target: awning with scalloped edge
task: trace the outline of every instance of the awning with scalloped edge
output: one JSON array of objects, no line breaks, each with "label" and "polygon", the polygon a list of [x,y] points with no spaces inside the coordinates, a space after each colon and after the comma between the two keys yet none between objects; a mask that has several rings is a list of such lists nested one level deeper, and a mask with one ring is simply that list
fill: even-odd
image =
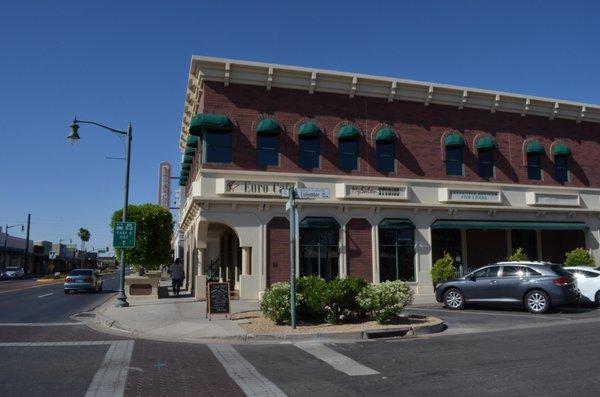
[{"label": "awning with scalloped edge", "polygon": [[317,123],[313,122],[305,122],[299,127],[298,132],[298,136],[301,138],[315,138],[320,136],[321,134],[321,130]]},{"label": "awning with scalloped edge", "polygon": [[256,129],[257,134],[264,136],[275,136],[280,134],[282,129],[277,121],[273,119],[269,118],[265,118],[258,123]]},{"label": "awning with scalloped edge", "polygon": [[555,156],[566,156],[571,155],[571,150],[567,145],[563,143],[559,143],[553,147],[552,151]]},{"label": "awning with scalloped edge", "polygon": [[396,136],[395,131],[388,127],[384,127],[384,128],[379,129],[376,134],[376,142],[381,143],[386,143],[393,142],[396,140]]},{"label": "awning with scalloped edge", "polygon": [[527,143],[526,148],[526,153],[529,154],[537,154],[544,153],[544,148],[542,144],[537,140],[532,140]]},{"label": "awning with scalloped edge", "polygon": [[345,141],[349,141],[358,140],[360,137],[360,132],[358,128],[354,125],[353,124],[349,124],[341,127],[338,131],[338,140]]},{"label": "awning with scalloped edge", "polygon": [[233,124],[227,116],[220,114],[213,114],[201,113],[193,116],[190,125],[189,130],[190,134],[199,136],[205,129],[225,131],[231,130],[233,128]]},{"label": "awning with scalloped edge", "polygon": [[476,146],[477,150],[490,150],[496,148],[496,143],[493,137],[489,136],[486,135],[478,139]]},{"label": "awning with scalloped edge", "polygon": [[459,134],[457,133],[453,133],[446,136],[444,143],[445,147],[463,147],[465,144],[464,138]]}]

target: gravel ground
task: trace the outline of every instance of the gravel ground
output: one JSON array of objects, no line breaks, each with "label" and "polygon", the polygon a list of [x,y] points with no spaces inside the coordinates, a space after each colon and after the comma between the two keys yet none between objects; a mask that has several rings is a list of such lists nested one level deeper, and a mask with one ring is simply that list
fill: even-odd
[{"label": "gravel ground", "polygon": [[397,321],[391,324],[383,325],[373,321],[331,325],[326,323],[320,324],[305,323],[299,322],[295,330],[288,325],[277,325],[270,320],[264,317],[260,311],[237,313],[232,316],[232,320],[243,320],[238,323],[245,331],[251,334],[261,334],[316,333],[325,333],[346,332],[377,329],[396,328],[406,326],[423,326],[437,321],[435,317],[412,316],[408,315],[399,317]]}]

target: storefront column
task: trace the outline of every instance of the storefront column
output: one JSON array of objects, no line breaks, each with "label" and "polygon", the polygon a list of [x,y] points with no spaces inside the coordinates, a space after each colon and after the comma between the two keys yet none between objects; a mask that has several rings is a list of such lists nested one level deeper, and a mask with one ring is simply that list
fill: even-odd
[{"label": "storefront column", "polygon": [[241,247],[242,253],[242,275],[250,275],[250,265],[251,251],[251,247]]},{"label": "storefront column", "polygon": [[339,259],[338,263],[339,269],[339,278],[347,278],[347,254],[346,231],[346,226],[345,224],[340,227],[340,239]]},{"label": "storefront column", "polygon": [[205,249],[201,248],[196,248],[196,254],[197,258],[196,263],[197,263],[195,279],[194,294],[195,300],[198,301],[204,299],[206,294],[206,276],[204,272]]},{"label": "storefront column", "polygon": [[417,294],[416,303],[430,303],[435,301],[432,278],[431,277],[431,270],[433,263],[432,250],[431,243],[432,239],[430,226],[434,219],[432,215],[422,213],[412,219],[415,229],[414,233],[415,253],[415,267],[417,284],[415,288]]},{"label": "storefront column", "polygon": [[542,245],[541,230],[536,230],[536,242],[537,248],[538,260],[542,261],[543,260],[542,251]]},{"label": "storefront column", "polygon": [[372,281],[374,284],[378,284],[380,279],[379,272],[379,248],[378,229],[378,225],[373,225],[372,228],[372,265],[373,263],[372,272],[373,276]]}]

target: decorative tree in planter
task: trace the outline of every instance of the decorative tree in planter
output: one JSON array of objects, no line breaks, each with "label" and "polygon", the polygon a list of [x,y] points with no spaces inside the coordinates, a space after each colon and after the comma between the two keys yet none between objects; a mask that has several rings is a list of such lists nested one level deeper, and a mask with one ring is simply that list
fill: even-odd
[{"label": "decorative tree in planter", "polygon": [[528,256],[527,256],[522,247],[521,249],[520,247],[515,250],[513,254],[508,257],[507,258],[508,261],[525,261],[529,260]]},{"label": "decorative tree in planter", "polygon": [[[140,205],[128,205],[128,217],[127,221],[136,222],[136,243],[134,248],[125,250],[125,262],[134,266],[138,274],[142,269],[151,270],[155,270],[159,268],[160,264],[170,262],[172,250],[170,245],[172,234],[173,223],[172,214],[164,207],[154,204],[144,204]],[[122,210],[118,210],[113,213],[111,220],[111,230],[115,223],[122,220]],[[121,250],[117,248],[115,253],[120,256]]]},{"label": "decorative tree in planter", "polygon": [[431,270],[432,281],[434,285],[447,280],[456,277],[456,269],[454,265],[454,261],[452,257],[449,253],[445,253],[443,257],[437,260],[434,264]]},{"label": "decorative tree in planter", "polygon": [[595,261],[591,256],[588,251],[583,248],[578,248],[566,253],[565,262],[565,266],[590,266],[590,267],[595,265]]}]

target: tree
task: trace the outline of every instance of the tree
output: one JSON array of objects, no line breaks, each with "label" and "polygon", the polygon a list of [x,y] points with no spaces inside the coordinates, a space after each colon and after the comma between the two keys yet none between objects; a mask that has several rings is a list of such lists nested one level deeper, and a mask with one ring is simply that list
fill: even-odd
[{"label": "tree", "polygon": [[578,248],[566,253],[565,264],[566,267],[575,266],[595,266],[595,261],[590,255],[588,251],[583,248]]},{"label": "tree", "polygon": [[431,270],[432,281],[434,285],[452,278],[456,277],[456,269],[454,265],[454,261],[452,257],[449,253],[445,253],[444,257],[437,260],[434,264]]},{"label": "tree", "polygon": [[528,255],[524,252],[523,248],[517,248],[514,252],[513,254],[508,257],[507,258],[508,261],[525,261],[529,260]]},{"label": "tree", "polygon": [[[155,204],[128,205],[128,222],[136,222],[135,248],[125,250],[125,262],[134,266],[138,273],[142,267],[149,270],[156,270],[163,263],[168,263],[171,259],[171,242],[173,222],[172,215],[166,208]],[[111,220],[111,231],[115,223],[122,220],[122,210],[118,210],[113,213]],[[122,249],[115,249],[116,254],[120,256]]]},{"label": "tree", "polygon": [[77,234],[81,240],[81,251],[84,251],[85,243],[89,241],[91,236],[90,231],[84,228],[79,228],[79,230]]}]

